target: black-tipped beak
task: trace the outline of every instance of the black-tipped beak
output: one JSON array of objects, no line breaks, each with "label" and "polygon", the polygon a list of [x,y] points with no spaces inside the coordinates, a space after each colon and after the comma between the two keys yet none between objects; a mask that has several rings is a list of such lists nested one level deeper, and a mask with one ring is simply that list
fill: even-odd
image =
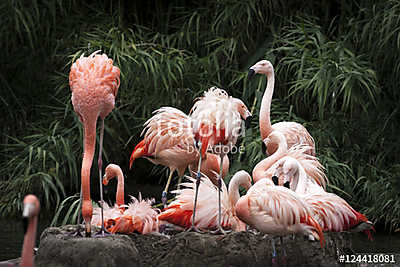
[{"label": "black-tipped beak", "polygon": [[283,186],[289,189],[290,189],[290,182],[288,181],[284,183]]},{"label": "black-tipped beak", "polygon": [[28,221],[29,221],[28,217],[23,217],[22,220],[24,234],[24,236],[27,231],[28,225]]},{"label": "black-tipped beak", "polygon": [[274,175],[273,177],[272,175],[272,180],[276,186],[277,184],[278,186],[278,177]]},{"label": "black-tipped beak", "polygon": [[246,128],[250,128],[251,124],[252,116],[248,116],[245,120],[245,126]]},{"label": "black-tipped beak", "polygon": [[256,72],[252,69],[249,69],[247,79],[249,79],[250,80],[253,76],[254,78],[255,73]]},{"label": "black-tipped beak", "polygon": [[267,155],[267,148],[266,144],[262,141],[262,145],[261,149],[263,154],[266,155]]}]

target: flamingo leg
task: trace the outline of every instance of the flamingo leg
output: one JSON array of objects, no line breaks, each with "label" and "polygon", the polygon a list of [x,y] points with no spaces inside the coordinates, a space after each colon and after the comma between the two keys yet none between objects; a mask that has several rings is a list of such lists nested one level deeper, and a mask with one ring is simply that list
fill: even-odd
[{"label": "flamingo leg", "polygon": [[224,230],[221,225],[221,220],[222,216],[221,209],[221,195],[222,179],[223,163],[223,159],[225,155],[226,154],[222,153],[220,155],[220,171],[218,179],[218,219],[218,223],[217,230],[212,232],[212,233],[217,234],[221,233],[224,234],[231,232],[230,230],[228,231]]},{"label": "flamingo leg", "polygon": [[186,231],[195,231],[201,233],[202,233],[195,225],[195,216],[197,203],[198,193],[198,189],[200,184],[201,178],[201,173],[200,171],[202,159],[201,151],[201,147],[202,145],[200,141],[199,144],[199,148],[198,148],[200,156],[199,155],[199,159],[198,170],[196,176],[196,181],[195,196],[193,209],[192,222],[192,226]]},{"label": "flamingo leg", "polygon": [[105,229],[104,224],[103,204],[104,203],[103,194],[103,189],[102,178],[103,180],[102,171],[102,164],[103,166],[102,157],[102,151],[104,132],[104,119],[101,119],[100,137],[99,144],[98,164],[99,176],[99,180],[100,200],[101,220],[101,227],[100,231],[95,234],[95,236],[105,236],[105,234],[111,234]]},{"label": "flamingo leg", "polygon": [[284,237],[280,236],[280,240],[282,251],[282,265],[286,266],[286,264],[287,254],[286,249],[283,242],[283,238]]},{"label": "flamingo leg", "polygon": [[169,177],[166,184],[164,191],[163,190],[162,195],[161,199],[164,207],[165,209],[167,205],[167,194],[168,190],[172,177],[174,170],[172,169],[170,169],[170,172]]},{"label": "flamingo leg", "polygon": [[275,266],[277,262],[277,258],[276,260],[277,254],[275,245],[275,241],[273,237],[272,236],[271,245],[273,250],[272,253],[272,262],[273,266]]}]

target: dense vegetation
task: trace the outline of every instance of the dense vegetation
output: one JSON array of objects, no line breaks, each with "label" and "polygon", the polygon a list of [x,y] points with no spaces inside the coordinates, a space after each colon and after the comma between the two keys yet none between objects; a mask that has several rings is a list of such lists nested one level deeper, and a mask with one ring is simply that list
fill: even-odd
[{"label": "dense vegetation", "polygon": [[[250,82],[246,78],[247,68],[259,60],[266,58],[275,65],[276,83],[271,116],[273,122],[285,120],[298,121],[306,126],[317,142],[317,153],[326,168],[329,181],[328,189],[340,195],[375,222],[387,230],[397,229],[400,224],[400,178],[399,143],[400,112],[398,108],[400,97],[398,79],[400,72],[400,2],[391,0],[335,1],[258,0],[180,1],[91,1],[82,1],[4,0],[0,5],[0,34],[2,38],[0,49],[0,113],[0,215],[11,216],[20,209],[20,202],[27,191],[40,194],[42,206],[53,214],[58,207],[64,213],[75,200],[79,190],[82,143],[82,128],[72,108],[68,80],[69,69],[73,61],[83,53],[88,54],[100,49],[114,60],[121,70],[121,86],[118,94],[116,107],[106,121],[105,144],[105,162],[114,162],[121,165],[129,179],[145,182],[159,182],[157,178],[145,180],[147,176],[164,176],[163,172],[148,172],[145,160],[137,163],[134,171],[128,171],[128,159],[133,146],[138,142],[143,123],[159,106],[174,106],[188,113],[194,98],[213,85],[224,88],[233,96],[242,98],[256,116],[240,143],[245,146],[245,153],[231,155],[231,174],[242,168],[250,171],[262,157],[258,125],[258,112],[266,78],[260,76]],[[95,163],[92,169],[93,181],[97,173]]]}]

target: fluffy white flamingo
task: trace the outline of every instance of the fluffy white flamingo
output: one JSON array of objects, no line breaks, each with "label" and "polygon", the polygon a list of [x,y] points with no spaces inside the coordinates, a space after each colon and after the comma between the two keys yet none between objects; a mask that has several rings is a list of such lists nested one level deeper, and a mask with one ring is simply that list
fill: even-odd
[{"label": "fluffy white flamingo", "polygon": [[[104,130],[104,118],[113,110],[115,103],[115,98],[117,94],[120,83],[120,72],[119,68],[113,65],[113,61],[104,54],[99,55],[97,50],[88,57],[81,56],[71,67],[69,78],[69,82],[72,93],[71,100],[75,111],[84,127],[84,151],[82,163],[81,178],[82,215],[85,221],[85,232],[87,237],[91,236],[91,229],[90,225],[93,209],[90,197],[90,171],[92,164],[95,149],[96,137],[96,128],[97,118],[101,117],[100,141],[100,145],[98,161],[101,204],[103,204],[102,185],[102,177],[101,173],[102,167],[102,146]],[[104,235],[104,229],[102,225],[101,234]]]},{"label": "fluffy white flamingo", "polygon": [[[247,119],[251,114],[241,100],[229,96],[224,90],[212,86],[209,91],[205,92],[203,97],[198,98],[192,109],[190,114],[192,119],[194,137],[198,145],[200,151],[194,204],[193,209],[192,229],[197,230],[194,224],[197,204],[197,194],[200,183],[200,169],[202,158],[207,150],[211,150],[216,154],[220,154],[220,168],[218,182],[218,188],[221,189],[222,183],[223,159],[235,144],[240,133],[241,127],[241,117]],[[221,226],[221,190],[218,190],[219,216],[217,232],[226,233]]]},{"label": "fluffy white flamingo", "polygon": [[[222,185],[221,200],[221,226],[225,229],[231,229],[235,231],[245,231],[245,224],[237,218],[234,207],[237,201],[240,197],[239,192],[239,186],[244,187],[247,191],[251,186],[251,177],[246,171],[237,171],[230,181],[228,190],[224,182]],[[158,217],[159,219],[188,229],[192,226],[194,199],[196,183],[196,179],[187,177],[190,181],[181,185],[186,188],[173,191],[177,195],[175,200],[167,206]],[[197,215],[195,219],[194,225],[200,229],[216,229],[218,226],[218,204],[217,191],[219,190],[205,175],[201,180],[201,185],[199,189],[197,208]]]},{"label": "fluffy white flamingo", "polygon": [[[300,234],[315,238],[320,241],[321,247],[324,245],[324,238],[321,227],[318,223],[312,216],[312,212],[306,203],[302,199],[298,197],[296,193],[289,189],[281,186],[275,186],[271,179],[263,178],[257,182],[248,190],[246,195],[241,197],[237,202],[235,207],[236,213],[240,220],[263,233],[275,236],[283,236],[291,234]],[[273,253],[273,258],[276,257],[274,239],[272,239]]]},{"label": "fluffy white flamingo", "polygon": [[[298,161],[303,167],[307,174],[309,178],[314,180],[317,184],[325,188],[326,182],[326,176],[324,172],[324,168],[315,156],[310,155],[305,153],[310,150],[307,145],[298,145],[292,146],[289,150],[285,136],[281,131],[272,131],[268,137],[264,141],[267,145],[271,143],[279,145],[272,155],[259,162],[254,168],[252,172],[254,183],[263,178],[267,178],[271,179],[274,174],[277,167],[277,163],[282,157],[289,156],[298,160]],[[278,183],[283,186],[283,179]]]},{"label": "fluffy white flamingo", "polygon": [[[262,140],[264,140],[274,130],[282,132],[285,136],[289,148],[295,144],[305,144],[310,146],[310,150],[306,152],[311,155],[315,155],[315,144],[313,139],[304,126],[295,122],[281,122],[271,125],[270,114],[270,110],[275,81],[273,64],[266,60],[262,60],[251,66],[249,70],[248,77],[251,78],[256,73],[267,75],[267,86],[264,92],[260,109],[259,120],[260,131]],[[278,144],[274,143],[270,143],[267,147],[267,151],[270,156],[277,148]]]},{"label": "fluffy white flamingo", "polygon": [[302,165],[295,158],[289,157],[284,157],[278,161],[278,165],[276,169],[276,173],[278,176],[282,175],[285,182],[290,181],[290,188],[298,194],[311,208],[313,212],[313,216],[319,223],[324,231],[333,231],[337,232],[349,230],[356,231],[364,231],[371,240],[371,235],[370,230],[373,229],[373,225],[366,217],[366,216],[356,211],[343,199],[335,194],[326,192],[323,188],[316,184],[313,179],[309,179]]},{"label": "fluffy white flamingo", "polygon": [[[138,199],[131,196],[131,202],[125,205],[124,198],[124,176],[120,167],[115,164],[109,164],[105,170],[105,174],[103,178],[103,184],[107,185],[110,179],[117,177],[118,181],[117,187],[116,200],[114,207],[111,207],[104,203],[104,220],[105,228],[112,233],[122,233],[129,234],[136,232],[144,234],[158,231],[158,221],[157,217],[159,210],[151,208],[151,204],[153,204],[154,200],[142,200],[140,193]],[[93,212],[92,224],[99,226],[102,224],[100,208],[95,208]]]}]

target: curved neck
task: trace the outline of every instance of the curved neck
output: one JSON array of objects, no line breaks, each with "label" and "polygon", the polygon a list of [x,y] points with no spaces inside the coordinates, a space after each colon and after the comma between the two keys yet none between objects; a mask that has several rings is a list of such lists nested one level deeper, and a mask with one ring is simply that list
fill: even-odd
[{"label": "curved neck", "polygon": [[268,137],[268,136],[272,131],[272,127],[270,119],[270,112],[271,104],[274,88],[274,71],[272,70],[268,76],[267,74],[267,85],[263,96],[261,105],[260,109],[259,120],[260,132],[262,140],[263,140]]},{"label": "curved neck", "polygon": [[37,223],[37,216],[34,216],[33,218],[29,220],[29,222],[26,234],[25,234],[22,252],[21,258],[22,257],[20,266],[27,267],[34,267],[34,261],[33,254],[35,242]]},{"label": "curved neck", "polygon": [[303,167],[297,162],[296,166],[296,170],[294,175],[292,175],[290,183],[290,188],[294,191],[299,194],[305,194],[307,190],[307,175]]},{"label": "curved neck", "polygon": [[124,205],[124,179],[123,174],[120,168],[117,173],[118,184],[117,185],[116,202],[117,205],[119,206]]},{"label": "curved neck", "polygon": [[248,190],[248,180],[246,176],[238,175],[239,176],[234,176],[231,180],[229,184],[228,190],[228,194],[231,202],[232,203],[234,207],[240,197],[239,188],[240,185]]},{"label": "curved neck", "polygon": [[259,162],[254,168],[252,174],[254,183],[263,178],[266,178],[266,173],[269,168],[277,161],[284,156],[287,151],[287,144],[285,139],[283,135],[279,133],[279,138],[278,149],[270,156]]}]

